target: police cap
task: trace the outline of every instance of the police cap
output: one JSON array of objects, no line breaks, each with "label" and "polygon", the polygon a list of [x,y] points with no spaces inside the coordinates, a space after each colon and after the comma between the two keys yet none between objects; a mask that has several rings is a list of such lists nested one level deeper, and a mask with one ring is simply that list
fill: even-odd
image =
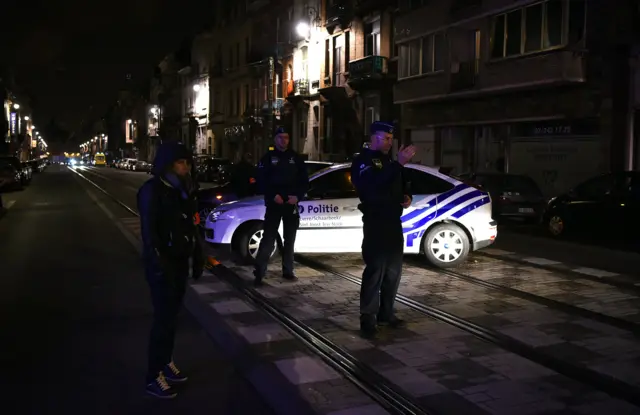
[{"label": "police cap", "polygon": [[394,125],[391,123],[384,122],[380,121],[376,121],[371,124],[370,129],[370,134],[375,134],[378,132],[383,132],[391,134],[395,133],[394,132]]}]

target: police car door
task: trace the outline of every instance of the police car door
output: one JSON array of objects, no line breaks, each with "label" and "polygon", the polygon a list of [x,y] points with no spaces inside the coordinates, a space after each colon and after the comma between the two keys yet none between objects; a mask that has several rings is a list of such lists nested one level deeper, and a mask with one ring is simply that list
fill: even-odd
[{"label": "police car door", "polygon": [[412,204],[409,208],[405,209],[401,218],[405,242],[404,253],[419,253],[421,245],[422,237],[428,227],[437,217],[437,196],[451,190],[456,186],[420,169],[418,165],[408,165],[405,171],[413,197]]},{"label": "police car door", "polygon": [[362,218],[361,213],[357,208],[359,201],[350,178],[350,166],[343,167],[329,170],[324,174],[311,180],[307,197],[300,205],[300,226],[296,237],[295,251],[302,253],[323,253],[360,252],[362,240]]}]

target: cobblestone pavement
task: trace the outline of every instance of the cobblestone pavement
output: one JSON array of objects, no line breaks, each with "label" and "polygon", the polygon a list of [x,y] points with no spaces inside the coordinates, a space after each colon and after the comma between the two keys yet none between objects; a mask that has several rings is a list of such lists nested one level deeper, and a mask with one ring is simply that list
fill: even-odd
[{"label": "cobblestone pavement", "polygon": [[[398,306],[398,315],[408,321],[408,327],[402,330],[382,333],[380,339],[373,341],[361,339],[358,333],[358,307],[359,287],[343,279],[301,266],[296,270],[300,280],[294,283],[281,280],[278,261],[269,266],[267,286],[258,290],[284,310],[345,349],[401,388],[425,407],[448,414],[600,414],[614,411],[621,414],[640,414],[640,408],[616,399],[498,347],[480,340],[469,333],[429,318],[402,305]],[[638,345],[636,339],[629,333],[583,318],[578,318],[528,302],[463,282],[419,267],[406,265],[401,290],[403,294],[416,300],[442,309],[473,322],[496,330],[555,356],[577,362],[602,373],[608,373],[634,385],[639,381],[635,373]],[[278,335],[280,329],[269,322],[252,322],[248,309],[242,318],[242,331],[246,336],[270,337],[264,346],[279,355],[289,340]],[[356,276],[360,275],[362,266],[357,255],[325,255],[312,257]],[[522,278],[535,274],[535,278],[549,282],[562,277],[554,276],[548,271],[531,268]],[[248,281],[253,278],[250,267],[226,262],[240,276]],[[489,262],[485,265],[497,273],[500,261]],[[516,278],[515,272],[502,276]],[[476,264],[476,272],[485,272]],[[611,286],[594,288],[613,290]],[[314,389],[325,390],[318,383]],[[576,291],[568,285],[566,291]]]}]

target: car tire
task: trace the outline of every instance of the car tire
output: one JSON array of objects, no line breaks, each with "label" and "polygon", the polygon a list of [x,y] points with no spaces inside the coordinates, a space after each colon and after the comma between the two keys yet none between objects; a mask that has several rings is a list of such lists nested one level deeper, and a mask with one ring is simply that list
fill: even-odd
[{"label": "car tire", "polygon": [[465,231],[455,224],[446,223],[442,223],[435,226],[428,231],[423,240],[423,249],[426,260],[435,267],[442,268],[449,268],[458,266],[467,259],[470,249],[470,241]]},{"label": "car tire", "polygon": [[[250,263],[254,263],[262,236],[263,228],[263,222],[256,222],[240,229],[237,247],[239,255],[244,262]],[[278,244],[276,240],[276,242],[270,256],[271,257],[275,254]]]}]

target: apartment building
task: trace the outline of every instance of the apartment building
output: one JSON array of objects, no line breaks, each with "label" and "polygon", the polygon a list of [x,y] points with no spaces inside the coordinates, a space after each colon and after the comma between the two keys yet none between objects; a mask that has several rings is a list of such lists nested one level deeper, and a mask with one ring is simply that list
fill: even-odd
[{"label": "apartment building", "polygon": [[298,36],[292,69],[292,86],[288,91],[287,100],[292,103],[293,123],[292,136],[300,151],[312,159],[341,161],[358,151],[367,136],[367,129],[371,122],[382,119],[397,123],[399,114],[393,103],[392,94],[397,65],[394,55],[393,32],[394,2],[371,0],[336,0],[306,1],[302,0],[295,3],[294,11]]},{"label": "apartment building", "polygon": [[[435,2],[423,0],[401,0],[395,30],[399,56],[398,82],[394,88],[394,102],[401,106],[403,140],[413,142],[420,150],[415,160],[430,165],[452,167],[455,174],[470,171],[505,171],[532,176],[547,195],[557,194],[598,173],[630,166],[622,162],[630,151],[628,112],[630,74],[628,48],[631,39],[622,28],[630,28],[633,24],[621,13],[603,2],[580,0],[442,0]],[[617,55],[609,52],[622,48],[628,52]]]}]

